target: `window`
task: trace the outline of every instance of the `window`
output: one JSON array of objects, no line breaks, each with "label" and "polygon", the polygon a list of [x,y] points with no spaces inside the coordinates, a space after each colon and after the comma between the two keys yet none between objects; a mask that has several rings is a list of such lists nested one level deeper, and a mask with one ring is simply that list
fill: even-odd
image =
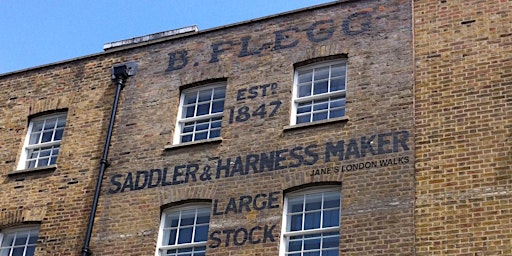
[{"label": "window", "polygon": [[35,247],[37,242],[38,236],[38,229],[34,228],[27,228],[23,229],[14,229],[10,230],[0,233],[0,256],[30,256],[34,255]]},{"label": "window", "polygon": [[345,115],[346,91],[346,60],[332,61],[319,63],[298,68],[295,73],[291,125],[306,123],[346,116]]},{"label": "window", "polygon": [[341,195],[338,188],[334,189],[310,190],[297,193],[293,193],[285,197],[283,220],[283,226],[281,248],[281,255],[294,256],[335,256],[339,255],[339,231],[340,213]]},{"label": "window", "polygon": [[210,139],[220,137],[221,125],[226,91],[225,87],[225,83],[217,83],[206,87],[196,88],[183,91],[181,96],[179,113],[178,118],[177,131],[174,140],[174,144]]},{"label": "window", "polygon": [[25,169],[48,166],[56,163],[57,155],[58,155],[66,121],[66,113],[59,113],[33,118],[29,124],[28,131],[18,167],[18,170]]},{"label": "window", "polygon": [[166,256],[205,256],[207,238],[210,218],[210,204],[194,204],[176,208],[171,208],[163,212],[162,217],[160,231],[158,241],[157,255]]}]

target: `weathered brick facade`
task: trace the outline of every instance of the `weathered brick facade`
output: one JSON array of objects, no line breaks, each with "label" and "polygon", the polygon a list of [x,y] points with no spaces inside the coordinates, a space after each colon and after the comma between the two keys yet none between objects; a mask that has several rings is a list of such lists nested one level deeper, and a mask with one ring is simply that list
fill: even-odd
[{"label": "weathered brick facade", "polygon": [[512,165],[511,145],[512,109],[511,105],[512,89],[512,47],[512,1],[414,1],[415,67],[416,188],[416,255],[512,255],[512,196],[511,183]]},{"label": "weathered brick facade", "polygon": [[[286,197],[301,189],[313,189],[327,184],[341,193],[339,255],[507,255],[511,250],[510,147],[510,65],[510,17],[511,3],[506,1],[484,5],[482,1],[454,1],[361,0],[336,2],[228,26],[111,48],[103,53],[0,76],[2,118],[0,122],[1,153],[0,172],[0,232],[29,224],[40,227],[36,255],[80,255],[84,239],[115,90],[111,75],[112,65],[129,62],[138,63],[137,73],[127,79],[119,102],[105,175],[103,179],[90,247],[94,255],[155,255],[163,211],[190,202],[207,202],[211,207],[206,255],[280,255]],[[308,64],[335,59],[346,59],[346,116],[307,124],[291,125],[295,71]],[[221,81],[227,84],[220,138],[190,143],[174,143],[182,91]],[[57,110],[67,110],[67,121],[56,165],[48,168],[16,170],[31,117]]]}]

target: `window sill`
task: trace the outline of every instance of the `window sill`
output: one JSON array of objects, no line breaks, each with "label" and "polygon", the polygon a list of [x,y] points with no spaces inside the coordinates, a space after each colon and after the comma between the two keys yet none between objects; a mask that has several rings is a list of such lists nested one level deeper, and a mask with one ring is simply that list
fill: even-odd
[{"label": "window sill", "polygon": [[218,143],[222,142],[222,138],[221,137],[217,137],[212,139],[202,140],[190,142],[182,143],[171,145],[166,145],[164,148],[164,150],[171,150],[179,148],[190,147],[198,145],[209,144]]},{"label": "window sill", "polygon": [[41,167],[31,168],[19,170],[11,171],[6,174],[9,176],[14,176],[20,174],[32,173],[39,172],[53,171],[56,170],[57,166],[56,164],[52,164],[54,165],[45,166]]},{"label": "window sill", "polygon": [[317,121],[315,122],[305,123],[294,125],[285,126],[283,129],[285,131],[297,129],[306,128],[315,126],[319,126],[328,124],[341,122],[342,123],[346,123],[349,121],[349,117],[348,116],[344,116],[342,117],[334,118],[330,119]]}]

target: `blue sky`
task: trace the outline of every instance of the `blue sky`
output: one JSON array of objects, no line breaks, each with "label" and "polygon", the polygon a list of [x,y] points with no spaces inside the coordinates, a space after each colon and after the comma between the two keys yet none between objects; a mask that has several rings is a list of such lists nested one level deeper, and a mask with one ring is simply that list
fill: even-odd
[{"label": "blue sky", "polygon": [[200,30],[234,23],[328,2],[333,0],[255,0],[251,1],[235,0],[186,0],[182,1],[170,0],[90,0],[86,1],[70,0],[0,0],[0,26],[2,35],[0,41],[0,74],[78,57],[103,51],[103,44],[121,40],[193,25],[197,25]]}]

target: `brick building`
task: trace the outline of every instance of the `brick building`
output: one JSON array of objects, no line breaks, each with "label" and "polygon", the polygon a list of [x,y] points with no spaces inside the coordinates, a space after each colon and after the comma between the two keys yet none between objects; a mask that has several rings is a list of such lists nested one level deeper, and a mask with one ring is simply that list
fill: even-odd
[{"label": "brick building", "polygon": [[340,1],[203,31],[190,27],[107,44],[102,53],[1,75],[2,105],[0,163],[0,255],[148,255],[506,255],[511,253],[511,135],[510,98],[511,58],[510,2],[452,1],[359,0]]}]

